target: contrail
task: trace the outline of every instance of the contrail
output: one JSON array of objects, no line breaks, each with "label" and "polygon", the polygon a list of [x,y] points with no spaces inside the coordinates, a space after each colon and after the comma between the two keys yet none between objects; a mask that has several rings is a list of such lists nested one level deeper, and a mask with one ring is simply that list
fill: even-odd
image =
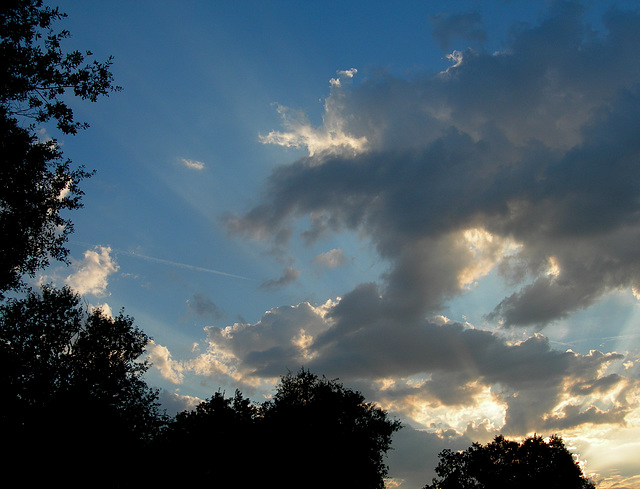
[{"label": "contrail", "polygon": [[137,257],[149,261],[186,269],[196,271],[214,274],[228,277],[254,281],[255,279],[228,273],[217,270],[182,263],[154,257],[152,257],[133,252],[127,252],[115,250],[115,251],[123,253],[133,257]]},{"label": "contrail", "polygon": [[[245,280],[256,281],[256,279],[212,269],[192,265],[173,261],[149,256],[130,251],[121,250],[115,248],[111,248],[115,253],[128,255],[128,256],[140,258],[144,260],[180,268],[223,276]],[[75,241],[74,243],[82,245],[96,247],[88,243],[79,242]]]}]

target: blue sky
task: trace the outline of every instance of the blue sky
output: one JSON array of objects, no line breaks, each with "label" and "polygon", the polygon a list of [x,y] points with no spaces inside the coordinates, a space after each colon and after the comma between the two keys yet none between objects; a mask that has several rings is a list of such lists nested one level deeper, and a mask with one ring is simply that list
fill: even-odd
[{"label": "blue sky", "polygon": [[56,137],[66,156],[97,173],[84,184],[84,208],[72,215],[71,267],[52,266],[38,280],[71,284],[91,305],[126,311],[151,338],[149,383],[162,389],[162,399],[170,410],[185,408],[219,390],[237,389],[259,401],[270,395],[279,376],[304,366],[359,390],[404,422],[390,455],[390,487],[417,488],[430,481],[441,448],[463,448],[501,433],[511,437],[560,433],[601,487],[640,488],[639,300],[640,296],[638,121],[640,110],[640,18],[634,1],[567,3],[517,0],[488,2],[168,2],[55,2],[69,16],[60,24],[72,32],[66,48],[91,49],[99,60],[114,55],[113,74],[124,90],[94,105],[70,100],[78,117],[92,127],[72,138],[43,127],[43,135]]}]

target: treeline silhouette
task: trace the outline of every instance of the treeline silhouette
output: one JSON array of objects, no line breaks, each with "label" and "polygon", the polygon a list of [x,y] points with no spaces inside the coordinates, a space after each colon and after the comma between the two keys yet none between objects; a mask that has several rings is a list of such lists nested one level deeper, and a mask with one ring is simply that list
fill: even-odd
[{"label": "treeline silhouette", "polygon": [[506,439],[500,434],[491,442],[484,445],[475,442],[467,450],[455,452],[449,449],[443,450],[439,455],[439,463],[435,470],[438,477],[434,478],[431,484],[424,485],[424,489],[595,489],[595,485],[583,475],[582,468],[558,435],[551,436],[548,441],[537,435],[527,437],[521,442]]},{"label": "treeline silhouette", "polygon": [[[113,318],[98,309],[90,311],[72,289],[46,286],[34,291],[27,282],[54,260],[65,262],[69,252],[65,245],[74,224],[62,214],[82,207],[80,181],[91,176],[82,166],[74,169],[69,160],[65,160],[56,140],[40,141],[35,130],[51,121],[62,134],[71,135],[88,126],[76,120],[64,97],[73,96],[92,102],[121,88],[113,85],[110,58],[103,62],[92,60],[91,52],[62,52],[62,42],[71,35],[67,30],[54,31],[54,24],[66,15],[38,0],[5,0],[0,6],[0,228],[0,424],[3,452],[0,461],[4,481],[18,487],[60,486],[101,488],[201,486],[212,487],[347,488],[382,489],[388,472],[384,457],[391,446],[392,435],[402,425],[359,393],[304,369],[283,375],[271,400],[256,404],[237,391],[230,398],[218,391],[191,411],[169,416],[160,408],[158,393],[143,380],[149,366],[143,355],[150,339],[123,311]],[[542,487],[591,488],[559,438],[546,442],[536,436],[520,444],[499,438],[485,446],[475,444],[464,452],[442,451],[436,479],[424,489]]]},{"label": "treeline silhouette", "polygon": [[149,388],[142,378],[149,365],[141,359],[149,339],[123,312],[113,319],[99,310],[87,311],[77,294],[67,288],[44,287],[42,293],[28,292],[26,298],[6,300],[0,307],[0,383],[6,400],[0,406],[3,441],[12,450],[3,458],[4,474],[14,476],[27,486],[56,481],[72,486],[127,487],[152,482],[162,488],[184,483],[234,487],[253,487],[273,478],[281,487],[383,488],[387,472],[384,456],[391,446],[391,435],[401,427],[397,420],[390,420],[385,411],[366,401],[361,393],[303,369],[282,377],[271,400],[255,404],[238,391],[229,399],[219,391],[194,409],[169,417],[160,409],[157,391]]},{"label": "treeline silhouette", "polygon": [[[149,367],[143,356],[149,337],[134,325],[133,319],[121,313],[112,318],[98,309],[90,311],[70,288],[43,287],[41,292],[28,291],[24,297],[5,299],[0,306],[0,388],[4,398],[0,406],[0,417],[3,446],[9,449],[2,458],[2,473],[28,487],[61,482],[67,487],[133,487],[148,483],[161,488],[195,484],[217,487],[256,487],[271,481],[281,488],[346,488],[383,489],[389,471],[384,459],[401,424],[359,393],[338,383],[304,369],[282,376],[271,399],[260,403],[253,402],[238,391],[228,398],[220,390],[194,408],[169,417],[159,408],[158,391],[149,387],[142,378]],[[475,443],[466,451],[443,450],[436,471],[438,477],[423,489],[536,489],[589,489],[594,487],[559,437],[530,437],[519,443],[500,436],[486,446]]]}]

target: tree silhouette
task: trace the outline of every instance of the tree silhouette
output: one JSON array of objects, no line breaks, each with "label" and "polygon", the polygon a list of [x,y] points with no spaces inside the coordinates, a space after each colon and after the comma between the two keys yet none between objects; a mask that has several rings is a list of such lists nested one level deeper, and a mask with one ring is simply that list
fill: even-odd
[{"label": "tree silhouette", "polygon": [[583,476],[582,470],[559,436],[555,435],[547,441],[536,435],[525,439],[522,443],[508,440],[499,435],[491,442],[485,445],[475,443],[465,451],[457,452],[447,449],[439,454],[440,461],[436,469],[438,477],[428,484],[423,489],[592,489],[596,486]]},{"label": "tree silhouette", "polygon": [[[80,303],[79,297],[67,288],[59,290],[45,286],[40,294],[30,291],[24,299],[11,299],[0,307],[0,388],[5,396],[0,411],[4,444],[13,448],[9,454],[4,456],[5,474],[21,475],[23,485],[30,486],[41,476],[49,480],[65,480],[67,485],[75,486],[86,477],[101,474],[101,481],[113,487],[119,487],[126,469],[126,458],[134,459],[155,435],[165,419],[159,412],[157,392],[149,388],[142,378],[149,365],[140,359],[149,338],[133,324],[133,320],[121,313],[115,318],[108,317],[99,310],[88,312]],[[38,465],[39,471],[27,470],[33,465]]]},{"label": "tree silhouette", "polygon": [[389,420],[385,411],[367,402],[360,393],[301,369],[296,375],[288,374],[282,377],[272,400],[255,405],[238,392],[231,399],[219,392],[192,411],[179,413],[156,444],[155,451],[177,462],[159,475],[162,481],[172,483],[184,480],[187,474],[191,483],[214,483],[222,487],[246,487],[263,486],[268,479],[281,488],[383,488],[387,470],[383,457],[391,444],[391,435],[401,427],[399,422]]},{"label": "tree silhouette", "polygon": [[271,441],[271,455],[266,464],[285,464],[280,479],[286,487],[297,487],[301,485],[309,487],[360,488],[383,488],[388,469],[384,461],[384,455],[390,449],[392,434],[400,428],[400,422],[389,420],[385,411],[366,401],[361,393],[344,387],[341,383],[321,377],[303,369],[294,375],[290,373],[282,377],[273,399],[262,406],[265,431]]},{"label": "tree silhouette", "polygon": [[3,69],[0,73],[0,102],[8,117],[31,119],[34,124],[55,120],[59,130],[66,134],[74,134],[80,129],[88,127],[87,123],[75,121],[73,111],[62,98],[66,93],[94,103],[99,97],[121,88],[112,85],[113,79],[110,69],[112,62],[111,56],[104,62],[94,61],[86,64],[85,59],[93,56],[89,50],[84,53],[76,50],[68,53],[62,52],[61,42],[72,34],[66,30],[54,31],[54,23],[67,16],[56,8],[44,7],[42,0],[6,0],[0,8],[0,57]]},{"label": "tree silhouette", "polygon": [[256,472],[251,460],[259,453],[263,454],[266,440],[262,439],[257,431],[258,407],[237,391],[233,398],[226,398],[223,392],[218,391],[210,398],[202,402],[193,410],[179,412],[158,437],[148,455],[152,463],[163,458],[171,459],[171,465],[162,469],[151,482],[166,487],[182,483],[186,480],[195,485],[211,485],[214,480],[219,487],[249,487],[262,479],[263,475]]},{"label": "tree silhouette", "polygon": [[65,261],[68,252],[64,246],[68,236],[74,230],[70,219],[62,217],[63,212],[81,207],[81,192],[77,184],[90,174],[82,169],[71,170],[69,161],[63,161],[61,152],[54,144],[39,143],[35,137],[7,117],[0,107],[0,232],[3,237],[0,243],[0,299],[5,291],[17,288],[22,284],[22,275],[34,276],[38,270],[47,266],[50,259]]},{"label": "tree silhouette", "polygon": [[70,220],[62,217],[62,212],[79,208],[82,194],[77,184],[91,174],[81,168],[72,171],[69,160],[64,160],[55,140],[39,141],[35,130],[37,125],[53,120],[63,134],[75,134],[80,129],[87,127],[86,123],[75,121],[72,108],[62,99],[68,94],[93,102],[119,88],[112,85],[111,58],[104,62],[84,62],[92,53],[75,51],[64,54],[60,43],[71,34],[65,30],[54,32],[53,24],[65,16],[56,8],[43,7],[42,0],[5,0],[0,7],[0,119],[0,230],[3,237],[0,246],[0,298],[9,290],[24,285],[22,278],[25,274],[33,276],[37,270],[46,267],[50,259],[66,261],[68,250],[63,246],[73,229]]}]

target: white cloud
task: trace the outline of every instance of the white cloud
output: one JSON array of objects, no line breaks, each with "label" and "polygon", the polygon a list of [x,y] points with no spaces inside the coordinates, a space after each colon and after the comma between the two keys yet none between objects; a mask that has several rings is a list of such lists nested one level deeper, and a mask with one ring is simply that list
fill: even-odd
[{"label": "white cloud", "polygon": [[180,363],[173,360],[170,352],[167,347],[155,343],[152,339],[147,346],[147,348],[149,359],[152,363],[154,368],[158,369],[163,378],[174,384],[181,384],[184,378],[184,368]]},{"label": "white cloud", "polygon": [[336,268],[346,263],[347,259],[342,250],[340,249],[332,249],[332,250],[322,253],[316,256],[314,260],[317,263],[321,265],[331,269]]},{"label": "white cloud", "polygon": [[[323,124],[319,127],[313,127],[304,114],[280,105],[276,106],[279,113],[282,117],[286,132],[271,131],[265,136],[260,136],[261,142],[265,144],[273,144],[286,147],[301,148],[306,148],[310,156],[331,154],[336,155],[356,155],[365,150],[368,142],[366,136],[357,136],[347,130],[348,124],[342,113],[342,80],[353,78],[357,70],[352,69],[338,72],[338,78],[330,79],[331,93],[325,102]],[[314,159],[313,163],[320,163]]]},{"label": "white cloud", "polygon": [[113,318],[113,312],[111,308],[108,303],[105,302],[105,303],[97,305],[91,305],[89,309],[91,313],[92,312],[99,310],[103,313],[102,314],[108,318]]},{"label": "white cloud", "polygon": [[182,158],[180,160],[182,164],[186,167],[190,169],[197,170],[199,171],[204,169],[206,165],[202,162],[197,160]]},{"label": "white cloud", "polygon": [[117,271],[119,268],[114,258],[111,257],[111,247],[97,246],[92,250],[85,251],[82,260],[74,260],[71,266],[74,271],[66,277],[64,282],[81,295],[90,294],[97,296],[102,296],[107,295],[106,289],[108,285],[108,277]]}]

